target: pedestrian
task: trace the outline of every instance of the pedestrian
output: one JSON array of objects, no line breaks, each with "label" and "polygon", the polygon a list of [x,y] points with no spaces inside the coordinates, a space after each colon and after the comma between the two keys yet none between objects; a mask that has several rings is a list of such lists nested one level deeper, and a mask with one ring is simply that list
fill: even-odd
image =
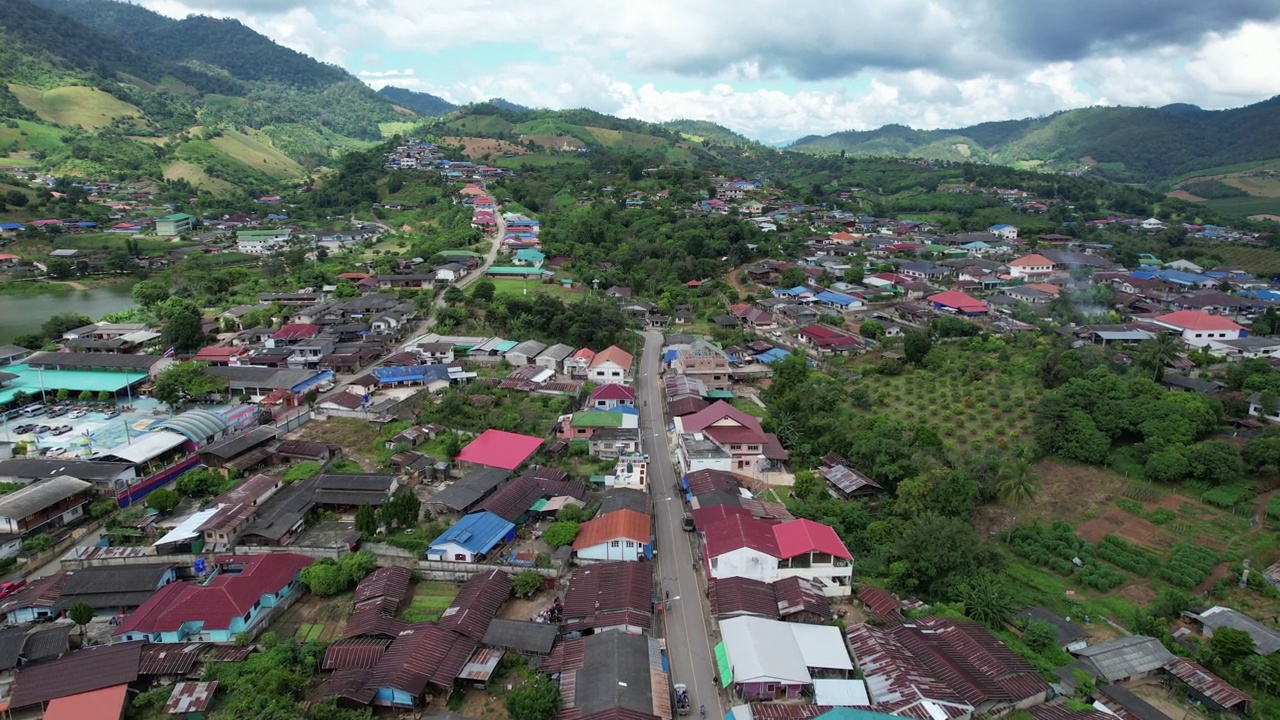
[{"label": "pedestrian", "polygon": [[670,599],[670,593],[669,589],[665,591],[665,598],[668,602]]}]

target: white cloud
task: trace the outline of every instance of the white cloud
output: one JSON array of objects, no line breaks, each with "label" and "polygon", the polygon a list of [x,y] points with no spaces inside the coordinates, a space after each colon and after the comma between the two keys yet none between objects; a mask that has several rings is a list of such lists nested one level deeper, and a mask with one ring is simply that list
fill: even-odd
[{"label": "white cloud", "polygon": [[[1051,6],[1019,0],[729,0],[570,3],[562,0],[474,0],[464,3],[411,0],[137,0],[174,18],[201,11],[233,16],[287,46],[338,64],[357,63],[358,76],[375,88],[392,84],[466,103],[500,96],[522,104],[556,108],[583,107],[655,121],[685,117],[711,120],[770,141],[892,123],[931,128],[1046,114],[1068,108],[1099,104],[1159,105],[1184,101],[1210,107],[1240,106],[1280,92],[1280,3],[1275,0],[1082,0]],[[481,61],[495,57],[512,60],[495,69]],[[415,63],[417,70],[380,70]]]}]

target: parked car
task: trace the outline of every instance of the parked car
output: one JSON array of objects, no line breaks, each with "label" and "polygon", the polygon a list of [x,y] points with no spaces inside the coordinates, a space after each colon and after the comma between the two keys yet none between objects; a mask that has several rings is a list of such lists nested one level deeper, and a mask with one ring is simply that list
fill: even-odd
[{"label": "parked car", "polygon": [[694,518],[690,515],[687,514],[683,516],[682,525],[684,531],[691,532],[696,530],[696,526]]},{"label": "parked car", "polygon": [[61,425],[54,429],[54,435],[63,435],[70,432],[74,429],[72,425]]},{"label": "parked car", "polygon": [[29,433],[34,432],[37,426],[33,424],[26,424],[24,425],[20,425],[14,428],[14,432],[20,435]]},{"label": "parked car", "polygon": [[68,415],[68,419],[78,419],[83,417],[87,414],[85,410],[79,409],[71,411]]},{"label": "parked car", "polygon": [[35,430],[36,434],[45,434],[51,432],[54,428],[54,426],[46,425],[41,425],[36,426]]},{"label": "parked car", "polygon": [[47,410],[47,416],[52,418],[53,417],[59,417],[65,415],[69,412],[65,407],[55,407]]},{"label": "parked car", "polygon": [[0,600],[16,593],[26,587],[27,583],[26,579],[19,579],[21,580],[0,583]]},{"label": "parked car", "polygon": [[103,411],[103,418],[107,420],[113,419],[120,416],[120,412],[114,409]]},{"label": "parked car", "polygon": [[5,419],[9,420],[18,418],[22,416],[22,412],[21,409],[13,409],[5,412]]},{"label": "parked car", "polygon": [[54,457],[52,458],[60,457],[67,452],[66,448],[60,447],[55,447],[48,450],[47,455],[49,457]]}]

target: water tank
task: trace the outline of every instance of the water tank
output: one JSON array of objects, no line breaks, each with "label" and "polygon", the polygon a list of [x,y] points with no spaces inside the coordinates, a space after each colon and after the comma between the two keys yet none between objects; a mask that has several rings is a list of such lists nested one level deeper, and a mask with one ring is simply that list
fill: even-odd
[{"label": "water tank", "polygon": [[197,558],[194,562],[194,569],[197,574],[203,574],[206,568],[206,561],[202,558]]}]

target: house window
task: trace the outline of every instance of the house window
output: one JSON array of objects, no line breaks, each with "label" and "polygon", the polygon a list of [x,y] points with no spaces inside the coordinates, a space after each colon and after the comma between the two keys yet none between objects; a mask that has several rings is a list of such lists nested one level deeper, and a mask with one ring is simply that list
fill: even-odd
[{"label": "house window", "polygon": [[1194,337],[1196,338],[1200,338],[1202,337],[1202,333],[1195,333]]},{"label": "house window", "polygon": [[610,374],[611,377],[620,377],[621,373],[617,371],[612,371]]},{"label": "house window", "polygon": [[615,540],[610,542],[610,547],[616,548],[620,547],[620,542],[619,540]]},{"label": "house window", "polygon": [[456,553],[454,556],[454,560],[460,562],[467,562],[467,556],[462,553]]},{"label": "house window", "polygon": [[627,540],[625,544],[627,548],[633,548],[636,546],[635,545],[634,541]]},{"label": "house window", "polygon": [[748,451],[755,452],[759,450],[759,446],[757,445],[748,445],[747,448]]},{"label": "house window", "polygon": [[711,566],[713,570],[718,568],[718,558],[712,558],[710,562]]},{"label": "house window", "polygon": [[742,450],[742,445],[740,444],[731,444],[730,446],[730,450],[734,451],[738,451]]}]

